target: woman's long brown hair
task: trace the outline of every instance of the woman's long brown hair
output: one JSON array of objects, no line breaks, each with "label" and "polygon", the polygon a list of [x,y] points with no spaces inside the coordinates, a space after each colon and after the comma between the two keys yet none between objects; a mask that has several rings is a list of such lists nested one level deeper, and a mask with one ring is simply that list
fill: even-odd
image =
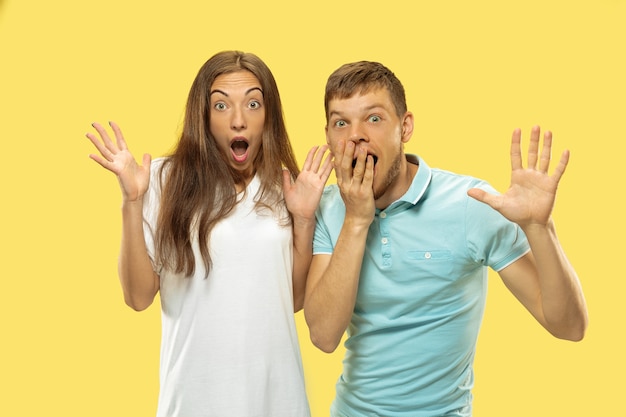
[{"label": "woman's long brown hair", "polygon": [[300,173],[286,130],[280,97],[274,77],[263,61],[253,54],[236,51],[224,51],[213,56],[201,67],[191,87],[187,103],[182,134],[174,151],[165,160],[158,177],[163,178],[161,203],[156,232],[156,260],[163,268],[190,276],[195,273],[195,259],[192,247],[193,239],[197,237],[203,262],[208,275],[212,265],[209,247],[211,231],[218,222],[230,214],[237,202],[235,184],[244,182],[238,172],[230,167],[210,132],[210,89],[217,76],[243,70],[250,71],[259,80],[263,92],[265,108],[265,118],[261,149],[253,162],[261,184],[259,191],[255,197],[257,210],[264,208],[279,213],[285,213],[282,191],[282,167],[289,170],[293,179]]}]

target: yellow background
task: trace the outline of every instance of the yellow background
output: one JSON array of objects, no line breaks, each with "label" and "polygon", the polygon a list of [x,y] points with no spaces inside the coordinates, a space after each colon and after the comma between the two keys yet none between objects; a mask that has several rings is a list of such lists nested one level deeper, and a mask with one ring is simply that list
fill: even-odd
[{"label": "yellow background", "polygon": [[[4,416],[153,416],[156,408],[160,327],[158,302],[142,314],[124,306],[116,274],[121,199],[115,178],[86,157],[93,149],[84,136],[93,121],[118,121],[137,156],[146,151],[157,157],[169,150],[176,140],[189,87],[200,66],[213,54],[227,48],[255,52],[270,66],[279,84],[289,131],[301,162],[310,146],[324,142],[323,86],[329,73],[344,62],[364,59],[381,61],[395,71],[406,87],[410,109],[416,114],[417,128],[406,150],[423,156],[431,165],[485,178],[504,191],[509,181],[508,145],[512,128],[521,127],[526,135],[534,123],[554,131],[556,154],[569,147],[573,156],[562,183],[554,215],[563,245],[581,277],[592,318],[586,339],[579,344],[555,340],[536,324],[492,273],[489,298],[476,361],[475,417],[622,415],[626,345],[624,341],[624,202],[626,0],[564,1],[371,1],[367,0],[263,1],[170,1],[0,0],[0,171],[1,189],[0,414]],[[301,312],[297,317],[310,401],[314,417],[326,417],[341,366],[342,350],[328,356],[312,348]]]}]

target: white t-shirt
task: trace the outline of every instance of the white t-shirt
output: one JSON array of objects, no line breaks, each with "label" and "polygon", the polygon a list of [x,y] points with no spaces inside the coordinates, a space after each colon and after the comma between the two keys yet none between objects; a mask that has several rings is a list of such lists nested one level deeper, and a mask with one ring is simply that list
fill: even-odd
[{"label": "white t-shirt", "polygon": [[[248,186],[244,198],[227,218],[218,223],[211,233],[210,246],[213,267],[207,278],[197,242],[193,242],[196,264],[194,277],[185,277],[166,270],[160,270],[160,294],[162,310],[162,334],[160,368],[160,390],[157,417],[306,417],[310,415],[305,389],[303,371],[293,311],[292,276],[292,227],[282,226],[274,215],[260,215],[255,211],[253,199],[261,182],[255,177]],[[150,256],[154,259],[154,235],[160,198],[159,185],[156,176],[163,159],[153,161],[150,190],[144,198],[144,234]]]}]

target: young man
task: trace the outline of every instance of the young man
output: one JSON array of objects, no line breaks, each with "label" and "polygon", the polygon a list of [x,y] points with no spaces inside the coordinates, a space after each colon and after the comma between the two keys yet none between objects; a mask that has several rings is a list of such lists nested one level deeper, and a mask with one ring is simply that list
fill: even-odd
[{"label": "young man", "polygon": [[309,272],[304,308],[312,342],[324,352],[334,351],[347,328],[346,355],[331,413],[332,417],[387,416],[470,416],[472,411],[473,362],[476,342],[484,309],[487,283],[487,266],[498,272],[506,285],[542,326],[556,337],[577,341],[583,338],[587,323],[587,311],[579,280],[560,246],[551,216],[558,184],[568,162],[569,152],[564,152],[552,176],[548,175],[552,137],[550,132],[544,133],[542,149],[539,153],[540,129],[536,127],[531,130],[527,167],[522,167],[520,129],[514,131],[511,144],[512,177],[510,190],[500,196],[486,182],[429,167],[422,158],[404,153],[404,144],[410,140],[415,120],[407,109],[403,86],[391,71],[377,62],[358,62],[342,66],[329,77],[325,96],[327,141],[334,155],[337,185],[327,186],[318,209],[313,261]]}]

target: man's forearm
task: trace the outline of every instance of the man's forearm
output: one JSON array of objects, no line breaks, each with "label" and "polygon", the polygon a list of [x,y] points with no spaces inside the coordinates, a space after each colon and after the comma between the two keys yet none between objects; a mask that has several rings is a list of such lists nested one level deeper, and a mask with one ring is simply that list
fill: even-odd
[{"label": "man's forearm", "polygon": [[309,278],[311,286],[307,290],[305,301],[305,317],[310,330],[311,340],[317,347],[326,352],[333,352],[338,345],[351,319],[355,304],[368,227],[353,225],[348,219],[344,224],[333,253],[328,264],[324,266],[324,270],[317,270],[313,266]]},{"label": "man's forearm", "polygon": [[571,340],[579,340],[583,338],[588,321],[586,304],[580,283],[576,273],[566,256],[558,240],[552,219],[545,227],[531,227],[524,230],[529,242],[536,264],[541,292],[542,309],[548,330],[558,337]]}]

